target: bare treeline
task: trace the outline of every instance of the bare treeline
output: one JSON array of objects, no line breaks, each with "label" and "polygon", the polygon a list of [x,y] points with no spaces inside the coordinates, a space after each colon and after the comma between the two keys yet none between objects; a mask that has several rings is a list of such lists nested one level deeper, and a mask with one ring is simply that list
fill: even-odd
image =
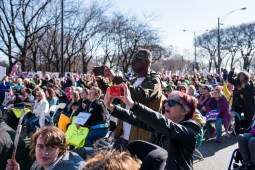
[{"label": "bare treeline", "polygon": [[[126,16],[120,13],[111,13],[110,8],[112,4],[102,0],[94,1],[70,0],[65,0],[64,3],[64,70],[73,72],[86,73],[91,66],[109,63],[111,67],[119,66],[119,69],[126,72],[131,61],[131,57],[138,48],[148,48],[153,52],[155,61],[163,57],[169,57],[169,53],[164,48],[160,46],[160,39],[157,31],[150,26],[151,18],[149,17],[141,19],[135,16]],[[5,0],[0,2],[0,49],[8,58],[10,69],[15,63],[20,62],[22,71],[38,70],[45,71],[60,71],[61,65],[61,0]]]},{"label": "bare treeline", "polygon": [[217,48],[218,42],[217,38],[218,34],[217,33],[217,28],[206,32],[197,38],[197,46],[201,48],[202,53],[206,54],[201,57],[202,60],[209,60],[209,65],[208,70],[210,71],[212,66],[214,66],[219,74],[221,68],[231,67],[231,68],[237,65],[242,69],[249,70],[252,60],[254,60],[255,52],[255,23],[250,23],[246,24],[243,24],[226,28],[220,30],[220,39],[221,46],[220,50],[221,54],[218,58],[217,52]]},{"label": "bare treeline", "polygon": [[[154,59],[154,68],[158,71],[166,70],[190,72],[194,64],[193,55],[186,56],[176,53],[173,47],[164,47],[161,45],[160,30],[153,28],[151,23],[154,18],[149,16],[140,18],[135,15],[128,16],[119,12],[112,12],[112,4],[107,0],[64,0],[64,36],[63,40],[64,48],[64,70],[67,72],[87,73],[94,65],[108,64],[111,68],[119,69],[124,72],[128,71],[132,55],[140,48],[146,48],[152,51]],[[60,72],[61,66],[61,0],[0,0],[0,50],[8,59],[9,71],[14,64],[18,62],[21,64],[22,71],[43,71]],[[204,63],[209,62],[209,67],[205,66],[208,72],[214,66],[219,73],[221,66],[241,64],[243,69],[248,69],[254,56],[255,50],[255,23],[250,23],[224,29],[220,30],[221,38],[221,55],[219,59],[217,53],[217,30],[213,29],[196,38],[196,47],[201,50],[196,56]]]}]

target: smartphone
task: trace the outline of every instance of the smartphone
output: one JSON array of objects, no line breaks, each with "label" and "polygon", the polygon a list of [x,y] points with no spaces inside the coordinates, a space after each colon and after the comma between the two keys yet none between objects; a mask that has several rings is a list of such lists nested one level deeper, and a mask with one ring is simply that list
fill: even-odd
[{"label": "smartphone", "polygon": [[123,88],[119,86],[110,86],[110,94],[114,96],[123,96],[124,92]]},{"label": "smartphone", "polygon": [[95,76],[104,75],[104,71],[105,67],[103,66],[98,66],[100,67],[95,67],[93,68],[93,72]]}]

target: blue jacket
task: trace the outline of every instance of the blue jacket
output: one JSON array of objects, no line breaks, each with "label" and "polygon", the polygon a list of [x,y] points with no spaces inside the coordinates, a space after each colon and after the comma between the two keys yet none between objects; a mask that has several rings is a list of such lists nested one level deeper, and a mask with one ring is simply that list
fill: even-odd
[{"label": "blue jacket", "polygon": [[0,97],[3,98],[5,97],[5,92],[10,89],[11,85],[11,83],[10,82],[6,82],[5,85],[1,82],[0,85]]}]

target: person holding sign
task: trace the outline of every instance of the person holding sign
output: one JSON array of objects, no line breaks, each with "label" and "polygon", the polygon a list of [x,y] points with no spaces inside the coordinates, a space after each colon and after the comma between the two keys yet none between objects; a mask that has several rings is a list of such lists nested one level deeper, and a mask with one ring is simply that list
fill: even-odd
[{"label": "person holding sign", "polygon": [[[68,145],[66,141],[65,135],[62,131],[57,128],[53,126],[48,126],[41,128],[36,132],[33,135],[32,139],[32,143],[30,153],[31,156],[37,158],[30,169],[32,170],[43,169],[45,170],[62,169],[70,170],[68,169],[77,170],[81,170],[84,165],[84,161],[78,154],[68,151]],[[9,159],[6,168],[6,170],[19,170],[19,164],[15,161],[17,160]]]},{"label": "person holding sign", "polygon": [[207,133],[210,137],[211,136],[214,134],[215,130],[216,130],[216,140],[214,140],[218,143],[221,143],[222,141],[221,136],[222,138],[222,123],[224,124],[224,128],[227,130],[228,126],[230,122],[229,105],[229,103],[225,96],[223,95],[222,88],[224,87],[220,86],[216,86],[214,90],[212,92],[212,96],[213,96],[207,103],[205,107],[205,112],[206,110],[207,114],[215,114],[214,112],[210,112],[214,110],[219,110],[219,116],[213,122],[215,122],[215,126],[216,128],[217,129],[213,128],[211,124],[212,122],[213,121],[207,121],[205,127],[206,125]]},{"label": "person holding sign", "polygon": [[[89,92],[89,99],[90,99],[92,103],[90,105],[89,109],[88,109],[90,116],[89,118],[84,125],[84,126],[89,127],[89,132],[86,138],[85,145],[87,147],[92,147],[94,141],[99,139],[103,137],[107,134],[108,130],[108,126],[106,123],[107,116],[108,112],[102,101],[100,101],[101,91],[98,87],[96,87],[92,86]],[[77,124],[78,129],[79,128],[79,124]]]},{"label": "person holding sign", "polygon": [[27,132],[26,133],[28,138],[29,136],[29,134],[33,131],[35,131],[37,125],[38,126],[39,124],[39,119],[41,116],[45,116],[45,120],[46,118],[50,123],[51,119],[51,118],[49,114],[49,104],[47,100],[46,101],[45,93],[42,91],[37,91],[36,96],[35,104],[34,104],[33,108],[30,109],[34,115],[26,121],[26,128]]}]

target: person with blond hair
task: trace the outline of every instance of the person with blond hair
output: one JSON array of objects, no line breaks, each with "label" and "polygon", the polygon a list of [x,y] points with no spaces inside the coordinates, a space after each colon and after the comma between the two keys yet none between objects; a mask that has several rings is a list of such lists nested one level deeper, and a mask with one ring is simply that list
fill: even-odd
[{"label": "person with blond hair", "polygon": [[104,169],[111,170],[139,170],[139,169],[141,165],[141,161],[137,158],[131,156],[130,153],[129,153],[125,151],[121,152],[116,150],[109,150],[111,151],[106,150],[102,150],[95,154],[93,157],[89,158],[86,160],[84,169],[89,170],[106,170]]},{"label": "person with blond hair", "polygon": [[188,88],[187,94],[188,94],[196,98],[200,95],[196,92],[196,89],[194,85],[189,85]]},{"label": "person with blond hair", "polygon": [[42,91],[37,91],[36,94],[36,99],[33,107],[31,107],[32,113],[35,115],[31,117],[26,121],[26,134],[28,138],[30,134],[33,131],[35,131],[36,127],[37,126],[39,125],[39,121],[40,117],[45,116],[45,120],[46,118],[50,123],[51,119],[51,118],[49,114],[49,104],[47,100],[46,101],[45,93]]},{"label": "person with blond hair", "polygon": [[23,80],[21,78],[17,78],[16,83],[16,84],[11,87],[14,88],[15,88],[19,90],[24,86],[23,84]]}]

